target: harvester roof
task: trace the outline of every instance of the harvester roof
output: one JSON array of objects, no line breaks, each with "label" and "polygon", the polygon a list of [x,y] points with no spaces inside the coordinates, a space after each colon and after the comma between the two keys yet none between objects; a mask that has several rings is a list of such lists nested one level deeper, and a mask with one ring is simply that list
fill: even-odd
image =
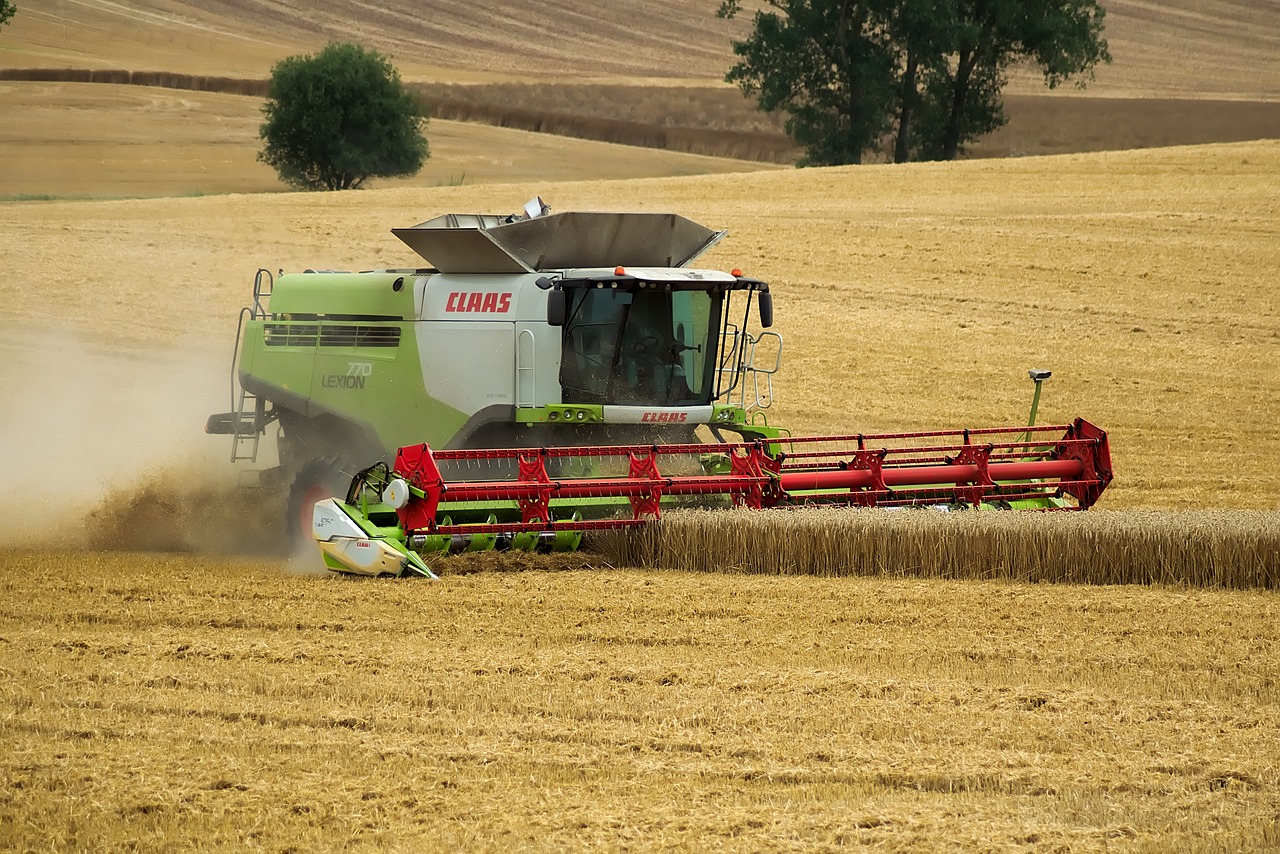
[{"label": "harvester roof", "polygon": [[394,234],[440,271],[450,273],[521,273],[581,268],[626,266],[671,268],[686,266],[722,239],[727,232],[712,230],[679,215],[664,213],[567,212],[522,218],[479,214],[447,214],[409,228],[392,229]]}]

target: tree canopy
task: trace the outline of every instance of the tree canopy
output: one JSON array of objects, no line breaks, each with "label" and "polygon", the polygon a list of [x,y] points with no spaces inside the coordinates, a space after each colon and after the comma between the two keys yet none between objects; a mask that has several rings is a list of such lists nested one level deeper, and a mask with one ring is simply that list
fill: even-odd
[{"label": "tree canopy", "polygon": [[[889,118],[880,106],[891,98],[893,54],[885,40],[866,37],[871,30],[869,5],[808,0],[770,0],[777,13],[757,12],[754,31],[744,42],[734,42],[735,53],[743,59],[727,73],[726,81],[737,83],[746,94],[755,96],[762,111],[784,110],[787,115],[785,128],[788,135],[807,150],[803,164],[828,165],[859,163],[863,155],[888,128]],[[720,13],[729,16],[736,11],[737,0],[725,0]]]},{"label": "tree canopy", "polygon": [[16,7],[8,0],[0,0],[0,26],[2,26],[10,20],[16,11]]},{"label": "tree canopy", "polygon": [[422,105],[402,84],[396,69],[380,54],[351,43],[331,44],[318,54],[285,58],[273,68],[260,136],[265,144],[257,159],[274,167],[283,181],[296,188],[337,190],[360,188],[370,178],[416,175],[430,153],[423,132],[427,119]]},{"label": "tree canopy", "polygon": [[[785,131],[806,150],[801,166],[858,163],[867,152],[889,147],[889,131],[893,128],[893,160],[954,159],[965,144],[1004,125],[1002,94],[1009,67],[1022,61],[1038,68],[1051,89],[1069,79],[1090,77],[1097,63],[1111,61],[1102,30],[1105,13],[1096,0],[768,0],[755,14],[753,31],[733,48],[739,60],[725,76],[766,111],[781,110],[786,113]],[[731,18],[740,11],[742,0],[722,0],[718,15]]]}]

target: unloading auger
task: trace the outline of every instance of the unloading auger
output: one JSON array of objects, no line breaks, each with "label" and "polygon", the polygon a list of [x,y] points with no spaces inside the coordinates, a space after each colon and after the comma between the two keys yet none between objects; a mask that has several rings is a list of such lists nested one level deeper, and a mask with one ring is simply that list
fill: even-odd
[{"label": "unloading auger", "polygon": [[1064,425],[818,437],[790,437],[737,443],[457,450],[434,451],[424,443],[400,448],[391,466],[382,461],[356,474],[344,501],[329,498],[315,505],[313,529],[327,567],[342,573],[434,576],[426,561],[429,556],[496,549],[572,551],[588,532],[642,526],[659,518],[662,509],[678,506],[744,507],[761,510],[812,505],[889,508],[1083,510],[1093,505],[1112,478],[1107,434],[1086,420]]}]

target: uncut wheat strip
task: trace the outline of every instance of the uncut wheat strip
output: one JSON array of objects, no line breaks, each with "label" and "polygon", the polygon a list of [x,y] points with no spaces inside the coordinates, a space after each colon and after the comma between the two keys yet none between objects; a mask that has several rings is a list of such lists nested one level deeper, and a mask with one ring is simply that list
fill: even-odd
[{"label": "uncut wheat strip", "polygon": [[1098,584],[1163,584],[1201,587],[1280,588],[1280,513],[1265,511],[1224,511],[1037,513],[894,511],[851,509],[802,508],[767,512],[750,511],[682,510],[669,512],[658,522],[639,530],[596,536],[591,544],[614,564],[695,571],[834,576],[859,575],[1015,580]]}]

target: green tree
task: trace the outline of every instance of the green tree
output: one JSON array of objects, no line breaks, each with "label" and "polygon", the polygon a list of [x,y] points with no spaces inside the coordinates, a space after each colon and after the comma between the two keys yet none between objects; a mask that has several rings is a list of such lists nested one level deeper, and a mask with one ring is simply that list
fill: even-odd
[{"label": "green tree", "polygon": [[[807,151],[801,165],[829,165],[860,162],[865,152],[880,148],[895,121],[894,160],[955,158],[964,144],[1005,124],[1001,93],[1011,64],[1028,61],[1041,70],[1050,89],[1111,59],[1101,33],[1104,13],[1096,0],[765,0],[765,7],[755,13],[753,33],[733,46],[739,60],[725,77],[757,100],[760,110],[786,112],[786,132]],[[730,18],[740,11],[742,0],[723,0],[717,14]]]},{"label": "green tree", "polygon": [[951,160],[956,158],[966,144],[998,129],[1007,122],[1001,92],[1007,80],[1001,68],[987,64],[949,64],[944,56],[943,61],[932,63],[922,74],[918,118],[915,128],[914,142],[910,148],[910,160]]},{"label": "green tree", "polygon": [[12,17],[16,11],[16,7],[8,0],[0,0],[0,26],[5,25]]},{"label": "green tree", "polygon": [[260,136],[265,144],[257,159],[274,167],[284,182],[301,189],[342,190],[360,188],[370,178],[416,175],[430,153],[423,132],[427,118],[419,101],[406,91],[395,68],[380,54],[350,43],[331,44],[316,55],[285,58],[273,68]]},{"label": "green tree", "polygon": [[1005,85],[1007,69],[1016,62],[1026,62],[1040,70],[1050,89],[1075,76],[1091,76],[1097,64],[1112,61],[1102,32],[1105,12],[1096,0],[962,0],[953,4],[954,16],[942,21],[936,42],[944,51],[935,55],[922,76],[918,157],[925,159],[954,159],[966,143],[997,129],[1005,123],[1001,93]]},{"label": "green tree", "polygon": [[[893,102],[895,53],[877,28],[878,8],[885,0],[767,0],[767,8],[755,12],[753,33],[732,47],[740,59],[725,76],[728,82],[736,83],[746,95],[755,97],[760,111],[782,110],[786,114],[785,129],[788,135],[806,150],[800,165],[836,165],[860,163],[865,152],[874,149],[892,122],[886,107]],[[723,0],[717,15],[730,19],[740,10],[742,0]]]}]

